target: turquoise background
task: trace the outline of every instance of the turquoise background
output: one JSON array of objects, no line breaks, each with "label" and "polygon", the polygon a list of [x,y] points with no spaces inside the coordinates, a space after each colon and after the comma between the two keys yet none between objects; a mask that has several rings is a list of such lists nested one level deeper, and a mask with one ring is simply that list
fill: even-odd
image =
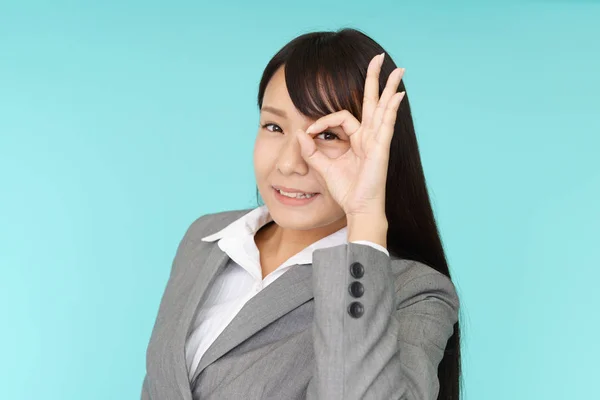
[{"label": "turquoise background", "polygon": [[252,148],[258,124],[256,94],[261,72],[272,55],[292,38],[309,31],[356,27],[380,42],[399,66],[406,67],[405,81],[411,101],[427,179],[454,278],[462,300],[465,400],[588,399],[597,394],[600,316],[599,308],[600,138],[600,50],[600,2],[441,2],[359,1],[247,2],[119,1],[5,1],[0,4],[0,296],[1,331],[0,399],[139,399],[145,368],[145,351],[177,245],[191,222],[203,213],[256,206]]}]

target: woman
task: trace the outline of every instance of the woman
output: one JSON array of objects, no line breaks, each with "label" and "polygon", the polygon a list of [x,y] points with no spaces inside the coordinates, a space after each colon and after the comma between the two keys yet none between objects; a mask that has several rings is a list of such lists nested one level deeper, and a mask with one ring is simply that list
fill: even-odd
[{"label": "woman", "polygon": [[178,248],[147,350],[147,372],[143,382],[142,399],[399,399],[426,400],[459,398],[460,356],[458,315],[459,301],[449,271],[427,192],[409,106],[401,80],[404,70],[397,67],[376,42],[355,29],[310,33],[292,40],[273,57],[263,73],[258,95],[260,122],[254,150],[254,165],[257,189],[266,204],[255,208],[203,215],[191,224]]}]

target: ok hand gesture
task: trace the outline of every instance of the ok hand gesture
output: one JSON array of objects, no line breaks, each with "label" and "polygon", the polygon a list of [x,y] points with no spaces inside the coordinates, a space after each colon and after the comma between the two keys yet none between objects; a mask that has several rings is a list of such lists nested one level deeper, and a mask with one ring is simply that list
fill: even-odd
[{"label": "ok hand gesture", "polygon": [[[330,194],[345,212],[347,216],[370,215],[385,215],[385,189],[390,149],[398,108],[406,92],[397,93],[397,89],[404,73],[404,68],[397,68],[390,74],[381,98],[379,98],[379,77],[385,52],[371,59],[368,67],[365,85],[362,112],[362,121],[358,121],[349,111],[343,110],[329,114],[318,119],[303,133],[298,135],[301,147],[301,153],[306,162],[322,176],[326,183]],[[311,134],[317,134],[329,128],[340,126],[350,138],[351,148],[344,154],[334,159],[330,158],[317,149]]]}]

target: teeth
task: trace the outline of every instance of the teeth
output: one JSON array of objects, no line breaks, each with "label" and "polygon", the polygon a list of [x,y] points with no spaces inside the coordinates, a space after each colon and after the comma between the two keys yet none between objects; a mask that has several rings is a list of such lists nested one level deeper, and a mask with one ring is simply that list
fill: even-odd
[{"label": "teeth", "polygon": [[316,194],[297,193],[288,193],[277,189],[275,189],[279,191],[279,193],[287,197],[296,198],[310,198],[314,196]]}]

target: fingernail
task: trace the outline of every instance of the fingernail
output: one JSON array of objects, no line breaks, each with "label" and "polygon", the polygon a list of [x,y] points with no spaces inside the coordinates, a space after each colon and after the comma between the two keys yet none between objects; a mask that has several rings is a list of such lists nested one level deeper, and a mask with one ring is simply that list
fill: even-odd
[{"label": "fingernail", "polygon": [[310,125],[306,130],[306,133],[311,133],[314,128],[314,124]]},{"label": "fingernail", "polygon": [[381,67],[384,61],[385,56],[385,52],[383,52],[380,56],[380,65]]}]

